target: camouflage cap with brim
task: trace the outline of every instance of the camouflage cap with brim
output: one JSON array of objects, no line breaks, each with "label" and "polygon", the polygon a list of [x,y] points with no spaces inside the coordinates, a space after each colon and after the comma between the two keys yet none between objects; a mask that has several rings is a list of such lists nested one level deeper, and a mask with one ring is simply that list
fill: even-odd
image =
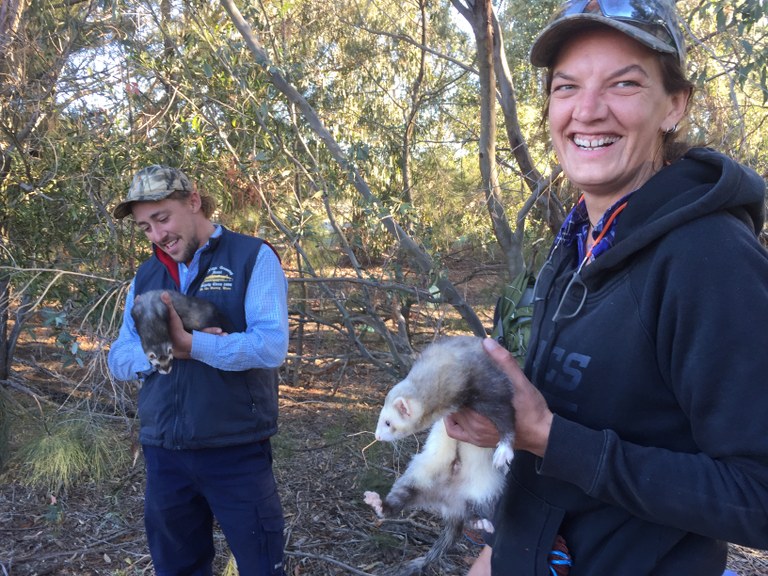
[{"label": "camouflage cap with brim", "polygon": [[600,25],[611,27],[627,35],[656,52],[676,55],[682,67],[685,67],[685,45],[674,0],[567,0],[534,41],[529,55],[530,61],[535,67],[550,67],[563,43],[581,30]]},{"label": "camouflage cap with brim", "polygon": [[178,169],[166,166],[152,165],[141,170],[134,176],[126,198],[113,209],[113,217],[121,219],[130,214],[132,203],[139,201],[158,201],[166,198],[175,191],[190,193],[194,191],[192,184],[186,175]]}]

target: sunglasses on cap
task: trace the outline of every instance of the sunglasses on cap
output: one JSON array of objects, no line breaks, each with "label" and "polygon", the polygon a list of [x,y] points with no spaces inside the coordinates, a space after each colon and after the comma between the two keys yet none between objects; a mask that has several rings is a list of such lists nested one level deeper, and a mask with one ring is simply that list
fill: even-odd
[{"label": "sunglasses on cap", "polygon": [[601,14],[607,18],[618,19],[638,28],[654,36],[674,50],[675,54],[680,54],[683,44],[682,38],[676,24],[676,20],[674,4],[651,0],[573,0],[566,3],[554,19],[580,14]]},{"label": "sunglasses on cap", "polygon": [[678,20],[674,0],[569,0],[563,4],[534,42],[531,52],[531,62],[536,66],[549,66],[552,58],[563,39],[582,23],[597,22],[614,28],[626,34],[656,51],[676,55],[681,63],[684,64],[685,52],[684,42]]}]

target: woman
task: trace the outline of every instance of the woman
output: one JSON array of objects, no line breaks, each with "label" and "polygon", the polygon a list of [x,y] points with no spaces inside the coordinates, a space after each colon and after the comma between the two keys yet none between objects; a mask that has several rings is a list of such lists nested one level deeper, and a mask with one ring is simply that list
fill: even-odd
[{"label": "woman", "polygon": [[[692,88],[683,73],[684,47],[671,0],[570,1],[533,43],[531,63],[548,68],[548,121],[554,147],[565,174],[582,196],[568,217],[537,280],[533,329],[524,375],[507,352],[489,339],[485,348],[511,378],[515,393],[516,453],[494,524],[493,547],[485,549],[469,574],[531,575],[570,572],[570,576],[721,575],[725,569],[728,541],[759,548],[768,547],[768,290],[768,256],[756,237],[762,227],[765,183],[753,171],[714,151],[694,147],[681,158],[674,154],[676,128],[685,115]],[[481,445],[494,445],[498,437],[492,425],[477,413],[463,411],[445,419],[451,437]]]}]

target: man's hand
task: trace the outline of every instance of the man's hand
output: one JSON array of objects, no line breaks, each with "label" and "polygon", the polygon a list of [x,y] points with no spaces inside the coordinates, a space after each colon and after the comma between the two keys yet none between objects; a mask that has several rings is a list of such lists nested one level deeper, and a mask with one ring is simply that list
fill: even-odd
[{"label": "man's hand", "polygon": [[174,307],[170,295],[166,292],[162,292],[161,298],[168,308],[169,312],[169,334],[171,338],[173,349],[173,357],[177,359],[189,359],[192,346],[192,334],[185,330],[181,319]]},{"label": "man's hand", "polygon": [[[184,329],[183,322],[174,307],[170,295],[166,292],[161,293],[161,300],[167,305],[169,312],[169,332],[173,347],[173,357],[177,359],[187,359],[191,358],[192,341],[192,334]],[[228,335],[219,327],[210,327],[200,330],[200,331],[217,335]]]}]

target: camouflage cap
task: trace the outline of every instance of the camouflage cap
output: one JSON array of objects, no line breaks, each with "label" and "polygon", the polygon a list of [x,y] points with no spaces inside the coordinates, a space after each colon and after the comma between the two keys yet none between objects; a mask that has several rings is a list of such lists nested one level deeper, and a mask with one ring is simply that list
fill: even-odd
[{"label": "camouflage cap", "polygon": [[131,213],[131,203],[139,201],[158,201],[164,199],[175,191],[191,193],[194,189],[188,177],[181,171],[175,168],[159,165],[153,165],[143,169],[136,173],[129,188],[127,197],[114,208],[113,216],[120,220]]},{"label": "camouflage cap", "polygon": [[563,42],[581,29],[596,25],[604,25],[620,31],[655,51],[675,55],[683,68],[685,64],[685,45],[674,0],[567,0],[534,41],[529,57],[532,64],[538,67],[550,67]]}]

